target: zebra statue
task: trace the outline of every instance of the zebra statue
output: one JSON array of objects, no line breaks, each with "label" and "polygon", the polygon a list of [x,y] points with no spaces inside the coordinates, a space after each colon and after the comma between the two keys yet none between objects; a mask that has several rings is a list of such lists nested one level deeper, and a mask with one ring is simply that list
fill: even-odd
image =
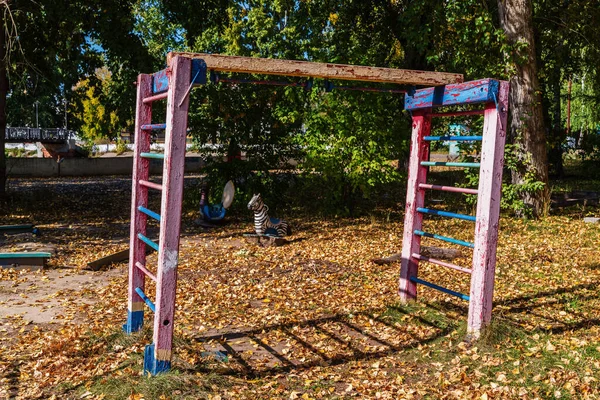
[{"label": "zebra statue", "polygon": [[286,221],[269,217],[268,212],[269,208],[262,200],[260,194],[255,194],[248,204],[248,209],[254,211],[254,225],[256,234],[260,236],[265,235],[282,237],[291,234],[291,229]]}]

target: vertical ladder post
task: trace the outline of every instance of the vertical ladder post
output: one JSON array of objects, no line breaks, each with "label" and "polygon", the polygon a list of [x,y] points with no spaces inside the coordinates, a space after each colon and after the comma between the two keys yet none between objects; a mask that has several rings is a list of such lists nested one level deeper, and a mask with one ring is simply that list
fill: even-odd
[{"label": "vertical ladder post", "polygon": [[140,157],[141,153],[150,151],[150,136],[141,129],[142,125],[151,123],[152,106],[142,101],[152,93],[152,75],[140,74],[137,81],[137,95],[135,129],[135,135],[134,156],[132,178],[132,202],[130,236],[129,274],[128,283],[128,309],[127,322],[122,328],[128,334],[140,330],[143,325],[145,303],[135,290],[137,287],[144,291],[145,274],[136,267],[136,263],[145,264],[146,254],[145,244],[136,238],[139,233],[146,235],[147,216],[137,211],[139,206],[147,207],[148,189],[140,184],[140,180],[148,180],[149,174],[149,161]]},{"label": "vertical ladder post", "polygon": [[509,83],[505,81],[500,81],[497,102],[491,102],[486,104],[485,108],[478,195],[473,259],[468,318],[468,333],[471,338],[477,339],[483,330],[491,321],[496,259],[501,191],[508,108]]},{"label": "vertical ladder post", "polygon": [[417,277],[418,271],[418,260],[412,257],[412,254],[420,254],[420,237],[414,234],[415,230],[421,230],[423,215],[416,210],[424,205],[425,191],[418,186],[426,182],[428,168],[421,165],[421,161],[428,160],[429,152],[429,143],[422,139],[429,134],[431,129],[431,108],[413,112],[411,146],[408,173],[408,186],[405,213],[403,244],[401,255],[401,269],[399,283],[400,298],[402,302],[416,299],[416,283],[410,280],[411,277]]},{"label": "vertical ladder post", "polygon": [[164,160],[163,173],[163,187],[161,205],[161,216],[158,260],[153,343],[147,346],[145,351],[144,370],[153,375],[169,370],[171,365],[177,274],[181,214],[183,194],[187,123],[189,100],[189,91],[191,79],[191,59],[178,56],[171,60],[168,93]]}]

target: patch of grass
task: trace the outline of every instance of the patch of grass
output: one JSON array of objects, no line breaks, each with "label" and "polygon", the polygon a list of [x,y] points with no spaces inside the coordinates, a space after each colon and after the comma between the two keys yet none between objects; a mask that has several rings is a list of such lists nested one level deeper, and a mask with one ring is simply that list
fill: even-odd
[{"label": "patch of grass", "polygon": [[130,335],[126,334],[120,327],[116,327],[107,334],[105,333],[99,333],[91,331],[88,334],[88,340],[85,341],[86,347],[90,349],[96,348],[98,344],[103,344],[103,347],[109,351],[119,347],[126,348],[140,342],[151,342],[152,332],[150,326],[144,326],[144,328],[140,331]]},{"label": "patch of grass", "polygon": [[[98,395],[103,395],[108,399],[128,399],[133,394],[139,394],[148,399],[157,399],[161,398],[178,399],[202,399],[207,398],[207,389],[211,391],[210,379],[205,380],[198,377],[189,375],[182,374],[176,370],[171,372],[154,376],[114,376],[97,379],[89,388],[81,389],[82,392],[89,391]],[[208,382],[209,386],[205,386]]]},{"label": "patch of grass", "polygon": [[426,304],[418,302],[409,302],[405,304],[399,304],[388,307],[382,315],[384,319],[391,323],[405,323],[408,319],[413,324],[435,328],[447,333],[451,331],[457,331],[461,329],[462,319],[455,319],[455,310],[446,309],[442,306],[435,304]]},{"label": "patch of grass", "polygon": [[573,159],[564,161],[565,173],[564,177],[553,179],[551,183],[553,192],[570,192],[575,190],[582,191],[600,191],[600,177],[597,173],[600,166],[599,161],[582,160]]},{"label": "patch of grass", "polygon": [[479,347],[485,350],[492,351],[496,349],[508,340],[517,340],[526,338],[528,334],[525,330],[517,325],[513,321],[504,318],[500,315],[494,316],[490,324],[482,333],[477,343]]}]

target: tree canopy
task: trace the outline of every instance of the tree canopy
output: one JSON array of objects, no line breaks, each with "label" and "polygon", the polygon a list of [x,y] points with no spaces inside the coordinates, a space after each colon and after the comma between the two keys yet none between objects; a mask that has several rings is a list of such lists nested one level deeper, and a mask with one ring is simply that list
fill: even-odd
[{"label": "tree canopy", "polygon": [[[116,131],[132,129],[135,87],[131,84],[139,72],[151,72],[164,67],[166,52],[176,50],[456,72],[464,73],[467,80],[489,77],[513,80],[513,93],[527,95],[514,103],[511,137],[523,166],[514,170],[512,183],[527,186],[529,178],[547,184],[546,149],[551,163],[550,172],[560,174],[567,135],[574,136],[577,143],[586,143],[592,156],[599,124],[600,76],[597,70],[600,59],[600,36],[596,34],[600,13],[595,0],[540,0],[517,2],[510,0],[412,1],[406,0],[326,1],[298,0],[213,0],[204,2],[152,0],[113,1],[103,0],[86,2],[12,2],[4,10],[7,56],[4,64],[11,83],[8,93],[7,118],[8,125],[32,125],[34,102],[39,101],[41,125],[70,125],[85,133],[95,115],[102,114],[92,136],[112,137]],[[399,96],[350,92],[325,93],[318,85],[309,92],[298,88],[266,88],[242,85],[222,86],[210,84],[194,93],[190,111],[190,124],[198,149],[226,154],[242,147],[249,153],[249,162],[231,168],[218,163],[208,169],[235,178],[258,170],[267,171],[292,158],[300,160],[305,171],[320,172],[339,182],[339,193],[366,195],[374,185],[396,179],[399,171],[390,167],[389,160],[402,160],[407,154],[410,126]],[[545,194],[529,193],[534,215],[543,213]],[[99,79],[97,71],[103,68],[110,73],[110,79]]]}]

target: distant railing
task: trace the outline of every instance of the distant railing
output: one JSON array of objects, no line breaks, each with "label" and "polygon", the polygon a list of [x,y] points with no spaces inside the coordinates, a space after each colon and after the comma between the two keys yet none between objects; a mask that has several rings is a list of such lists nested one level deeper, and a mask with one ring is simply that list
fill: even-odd
[{"label": "distant railing", "polygon": [[40,128],[18,127],[6,127],[6,142],[34,142],[57,143],[65,142],[69,139],[74,139],[76,135],[76,132],[71,130],[60,128]]}]

